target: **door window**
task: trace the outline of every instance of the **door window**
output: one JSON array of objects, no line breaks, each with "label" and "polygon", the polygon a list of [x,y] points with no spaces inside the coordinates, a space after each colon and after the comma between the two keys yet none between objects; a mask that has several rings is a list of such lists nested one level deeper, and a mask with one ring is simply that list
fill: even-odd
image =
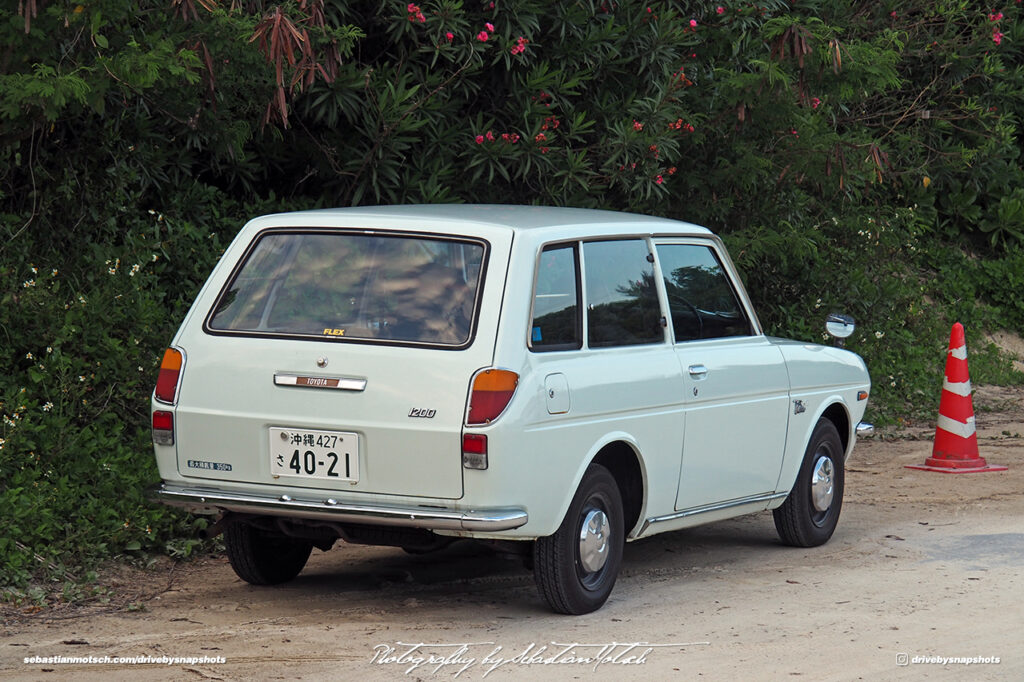
[{"label": "door window", "polygon": [[750,335],[751,328],[721,263],[710,247],[688,244],[662,244],[657,246],[658,255],[664,278],[676,342]]},{"label": "door window", "polygon": [[583,245],[586,283],[588,327],[588,344],[593,347],[622,346],[663,342],[664,336],[653,268],[646,242],[638,239],[589,242]]}]

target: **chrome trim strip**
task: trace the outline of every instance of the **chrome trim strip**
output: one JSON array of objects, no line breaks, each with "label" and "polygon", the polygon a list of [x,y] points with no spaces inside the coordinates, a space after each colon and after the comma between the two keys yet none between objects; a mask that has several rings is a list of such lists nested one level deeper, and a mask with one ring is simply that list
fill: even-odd
[{"label": "chrome trim strip", "polygon": [[767,503],[777,499],[786,498],[789,492],[763,494],[687,509],[663,516],[650,518],[645,521],[637,536],[642,535],[652,525],[706,513],[728,509],[734,507],[763,502]]},{"label": "chrome trim strip", "polygon": [[351,377],[315,375],[299,375],[279,373],[275,373],[274,378],[275,385],[282,386],[293,386],[306,388],[330,389],[360,392],[365,390],[367,383],[366,379]]},{"label": "chrome trim strip", "polygon": [[856,428],[856,436],[859,438],[873,436],[875,432],[875,428],[872,424],[864,422],[859,422]]},{"label": "chrome trim strip", "polygon": [[294,499],[286,495],[274,497],[250,493],[244,494],[169,485],[165,483],[148,491],[147,497],[152,501],[193,510],[220,510],[252,514],[271,513],[288,517],[379,525],[424,528],[434,530],[477,531],[486,532],[516,529],[529,521],[527,511],[520,509],[487,509],[466,511],[450,510],[428,507],[400,507],[384,505],[340,503],[331,498],[320,500]]}]

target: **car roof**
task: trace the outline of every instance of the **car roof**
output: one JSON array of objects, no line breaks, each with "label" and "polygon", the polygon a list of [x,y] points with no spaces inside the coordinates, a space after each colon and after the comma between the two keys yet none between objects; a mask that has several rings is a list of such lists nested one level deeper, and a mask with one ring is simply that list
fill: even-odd
[{"label": "car roof", "polygon": [[367,226],[366,221],[382,221],[391,224],[407,222],[433,222],[473,224],[507,228],[515,232],[579,226],[608,227],[615,226],[628,227],[652,233],[669,232],[673,233],[712,234],[705,228],[677,220],[631,213],[592,209],[520,205],[480,204],[420,204],[311,210],[263,216],[254,220],[258,227],[274,226],[353,225]]}]

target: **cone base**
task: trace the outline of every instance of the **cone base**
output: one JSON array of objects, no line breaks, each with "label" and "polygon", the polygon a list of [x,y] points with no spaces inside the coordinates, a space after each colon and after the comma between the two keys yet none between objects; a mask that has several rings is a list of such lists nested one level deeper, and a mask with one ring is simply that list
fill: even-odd
[{"label": "cone base", "polygon": [[985,464],[981,466],[965,468],[957,468],[945,466],[930,466],[926,464],[924,465],[905,465],[905,468],[926,471],[933,471],[943,473],[977,473],[988,472],[1007,471],[1008,467],[1000,465],[993,465]]}]

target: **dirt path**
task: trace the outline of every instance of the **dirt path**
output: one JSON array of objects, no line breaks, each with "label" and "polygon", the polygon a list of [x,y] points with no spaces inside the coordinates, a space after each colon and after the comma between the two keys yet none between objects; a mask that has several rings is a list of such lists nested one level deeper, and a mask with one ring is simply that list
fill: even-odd
[{"label": "dirt path", "polygon": [[[824,547],[807,550],[781,547],[777,542],[770,512],[628,544],[622,574],[608,605],[596,613],[576,618],[549,614],[520,564],[464,542],[428,556],[410,556],[397,549],[343,546],[315,555],[299,579],[281,588],[259,589],[240,582],[222,558],[201,560],[169,571],[129,574],[139,593],[162,592],[137,611],[82,610],[18,616],[0,637],[0,679],[271,679],[450,680],[454,679],[703,680],[794,679],[815,680],[1024,679],[1024,408],[1024,390],[986,389],[975,396],[983,457],[1011,468],[1003,473],[952,475],[909,470],[903,465],[923,463],[931,448],[928,428],[901,431],[898,438],[861,441],[850,464],[843,516],[834,539]],[[168,666],[112,664],[24,664],[25,656],[86,656],[223,657],[225,663],[187,663]],[[914,663],[915,657],[999,659],[999,663]],[[570,661],[600,655],[612,659],[599,665]],[[425,664],[431,655],[448,658],[450,665]],[[505,662],[527,650],[529,663]],[[627,648],[637,642],[667,646]],[[415,642],[435,645],[409,651]],[[559,662],[541,663],[562,651]]]}]

